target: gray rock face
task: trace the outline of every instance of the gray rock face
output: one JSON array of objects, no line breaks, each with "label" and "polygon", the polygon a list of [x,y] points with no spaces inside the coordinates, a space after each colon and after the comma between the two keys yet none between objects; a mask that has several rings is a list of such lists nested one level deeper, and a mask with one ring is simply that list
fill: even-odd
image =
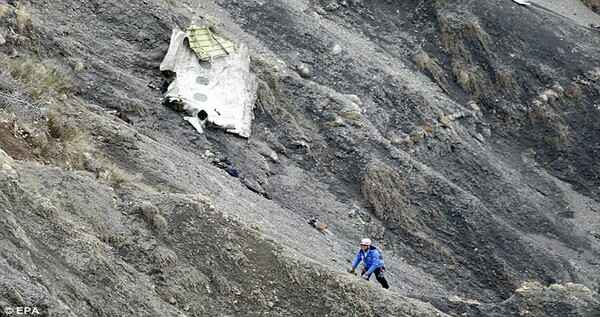
[{"label": "gray rock face", "polygon": [[[0,4],[1,63],[0,88],[0,306],[5,316],[19,309],[36,307],[49,316],[445,316],[597,316],[600,312],[600,240],[599,167],[600,33],[588,26],[596,17],[591,11],[572,20],[565,13],[568,0],[555,7],[538,0],[525,7],[509,1],[418,2],[402,1],[143,1],[139,3],[83,0]],[[212,128],[199,135],[175,111],[160,104],[164,76],[158,70],[174,25],[187,26],[193,14],[202,25],[213,25],[229,39],[249,45],[258,98],[250,141]],[[383,251],[390,290],[347,273],[361,238],[368,237]],[[213,163],[228,156],[242,175],[235,179]],[[108,112],[125,109],[134,124],[130,126]],[[328,225],[320,230],[308,224],[311,218]]]}]

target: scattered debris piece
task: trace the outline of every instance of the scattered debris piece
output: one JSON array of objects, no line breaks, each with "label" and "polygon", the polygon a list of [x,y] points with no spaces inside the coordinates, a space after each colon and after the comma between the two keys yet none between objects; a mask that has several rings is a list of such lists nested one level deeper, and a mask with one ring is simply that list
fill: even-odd
[{"label": "scattered debris piece", "polygon": [[522,0],[511,0],[514,2],[520,5],[527,6],[531,5],[532,4],[528,1]]},{"label": "scattered debris piece", "polygon": [[244,176],[240,176],[240,181],[250,190],[254,192],[259,194],[268,199],[271,199],[267,192],[265,187],[263,187],[260,183],[255,180],[251,180],[244,177]]},{"label": "scattered debris piece", "polygon": [[233,166],[233,165],[229,157],[224,157],[220,159],[213,159],[212,164],[222,169],[226,172],[231,176],[238,178],[239,176],[239,172],[237,168]]},{"label": "scattered debris piece", "polygon": [[163,103],[179,111],[184,113],[184,119],[189,122],[199,133],[203,133],[205,127],[212,126],[222,128],[229,132],[248,138],[251,130],[251,123],[254,117],[253,113],[256,97],[257,84],[256,76],[250,73],[250,60],[248,50],[244,44],[238,46],[215,33],[215,29],[210,27],[198,27],[193,20],[185,32],[177,27],[173,30],[169,49],[160,66],[160,70],[167,76],[170,83],[164,96]]},{"label": "scattered debris piece", "polygon": [[116,116],[123,121],[131,125],[133,125],[133,121],[130,119],[129,118],[127,112],[124,110],[112,110],[114,111],[110,111],[110,113]]},{"label": "scattered debris piece", "polygon": [[325,222],[321,221],[314,217],[309,220],[308,219],[308,223],[316,229],[320,231],[322,231],[328,228],[328,226]]},{"label": "scattered debris piece", "polygon": [[361,224],[365,225],[365,221],[370,223],[371,219],[370,216],[361,210],[361,209],[357,204],[353,204],[352,208],[348,214],[350,218],[354,218],[358,219]]}]

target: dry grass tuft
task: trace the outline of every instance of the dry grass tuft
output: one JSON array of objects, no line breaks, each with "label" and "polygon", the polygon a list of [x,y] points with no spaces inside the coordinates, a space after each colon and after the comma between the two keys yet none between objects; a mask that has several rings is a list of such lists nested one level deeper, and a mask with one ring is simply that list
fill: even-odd
[{"label": "dry grass tuft", "polygon": [[148,115],[148,109],[142,101],[138,99],[128,99],[123,102],[121,106],[121,110],[125,110],[126,112],[136,114],[140,116],[145,117]]},{"label": "dry grass tuft", "polygon": [[110,184],[114,187],[121,186],[128,183],[133,183],[139,180],[140,179],[136,176],[130,174],[115,166],[111,171],[110,178]]},{"label": "dry grass tuft", "polygon": [[473,50],[479,50],[479,48],[472,46],[469,42],[475,42],[479,44],[480,48],[492,58],[495,56],[493,52],[493,43],[490,37],[480,24],[478,20],[474,18],[470,18],[453,14],[439,14],[437,20],[441,30],[441,39],[446,49],[450,52],[460,57],[466,61],[471,62],[472,58],[471,54],[467,47],[472,47]]},{"label": "dry grass tuft", "polygon": [[563,126],[567,124],[562,117],[553,110],[554,109],[535,103],[531,106],[531,118],[534,123],[538,122],[542,122],[543,124],[550,125],[558,125]]},{"label": "dry grass tuft", "polygon": [[[51,137],[49,132],[39,133],[37,132],[26,139],[31,144],[32,153],[36,159],[44,162],[44,163],[76,170],[85,170],[86,158],[84,154],[87,146],[86,139],[87,135],[78,134],[74,136],[74,132],[69,132],[70,128],[65,128],[66,132],[52,132],[60,138]],[[52,130],[61,131],[62,128],[52,128],[48,127],[47,130]]]},{"label": "dry grass tuft", "polygon": [[339,114],[341,118],[348,120],[352,120],[353,121],[358,119],[360,115],[360,112],[358,111],[345,111],[347,112],[342,112]]},{"label": "dry grass tuft", "polygon": [[31,36],[36,30],[29,13],[30,4],[23,5],[12,3],[12,7],[5,3],[6,1],[0,4],[0,19],[6,27],[10,28],[11,32],[5,35],[8,42],[16,45],[20,45],[29,41],[30,41]]},{"label": "dry grass tuft", "polygon": [[82,133],[78,126],[74,122],[67,119],[58,114],[52,112],[46,115],[47,121],[47,134],[41,134],[37,133],[28,138],[32,146],[35,154],[43,161],[54,165],[77,170],[85,170],[86,160],[85,154],[87,146],[86,140],[87,134]]},{"label": "dry grass tuft", "polygon": [[565,148],[566,144],[569,139],[569,134],[570,134],[568,130],[558,130],[560,131],[556,131],[553,135],[550,135],[544,136],[544,140],[548,145],[552,146],[555,150],[559,151]]},{"label": "dry grass tuft", "polygon": [[66,108],[58,110],[63,111],[70,106],[66,101],[59,101],[49,96],[44,103],[44,115],[40,117],[35,116],[29,117],[24,115],[18,123],[18,128],[21,132],[24,141],[28,143],[32,152],[33,157],[46,163],[71,169],[80,170],[85,170],[85,155],[88,145],[87,141],[89,136],[79,124],[78,122],[66,114],[55,110],[62,106]]},{"label": "dry grass tuft", "polygon": [[422,232],[417,232],[415,238],[422,242],[426,247],[424,248],[442,256],[447,259],[450,263],[455,264],[458,262],[451,250],[440,243],[436,239],[433,235]]},{"label": "dry grass tuft", "polygon": [[600,14],[600,0],[581,0],[585,5],[593,11],[598,14]]},{"label": "dry grass tuft", "polygon": [[470,78],[469,73],[463,70],[456,69],[456,71],[455,72],[453,67],[453,73],[456,79],[456,81],[463,90],[468,91],[468,90],[470,86]]},{"label": "dry grass tuft", "polygon": [[[87,120],[84,115],[87,111],[80,100],[69,95],[77,89],[76,81],[72,76],[72,70],[50,60],[7,58],[0,58],[0,66],[7,71],[0,73],[0,107],[6,108],[9,112],[15,114],[14,127],[21,139],[29,145],[30,157],[48,164],[78,170],[85,170],[90,161],[88,152],[90,152],[89,134],[85,126]],[[118,179],[114,182],[128,181],[127,176],[120,180],[116,168],[112,174]]]},{"label": "dry grass tuft", "polygon": [[421,129],[427,133],[431,134],[435,132],[436,128],[436,126],[431,124],[425,124],[421,126]]},{"label": "dry grass tuft", "polygon": [[154,251],[152,255],[152,260],[155,265],[160,268],[164,268],[173,267],[177,264],[177,256],[175,252],[168,248],[159,246]]},{"label": "dry grass tuft", "polygon": [[169,226],[167,220],[161,215],[158,207],[152,203],[148,201],[142,201],[140,208],[144,216],[152,226],[155,229],[162,231],[167,230]]},{"label": "dry grass tuft", "polygon": [[[33,59],[25,60],[0,58],[0,67],[7,70],[0,75],[0,107],[6,108],[9,112],[14,114],[13,127],[19,137],[29,145],[30,157],[53,165],[79,170],[85,170],[85,155],[88,145],[87,140],[89,136],[80,121],[81,117],[75,114],[80,113],[84,110],[79,101],[64,94],[73,91],[74,81],[70,76],[70,70],[65,70],[51,61],[41,61]],[[1,91],[11,91],[5,94]]]},{"label": "dry grass tuft", "polygon": [[376,216],[393,224],[412,229],[423,228],[422,223],[408,214],[409,201],[406,197],[405,192],[406,183],[405,178],[392,168],[388,166],[380,164],[374,164],[367,167],[363,172],[361,176],[361,187],[363,198],[373,205]]},{"label": "dry grass tuft", "polygon": [[268,231],[261,226],[257,224],[254,224],[250,225],[250,228],[255,231],[259,233],[264,235],[268,234]]},{"label": "dry grass tuft", "polygon": [[549,66],[542,64],[536,67],[534,66],[532,69],[536,76],[540,78],[542,80],[546,82],[555,82],[558,76],[557,75],[555,70]]},{"label": "dry grass tuft", "polygon": [[439,61],[435,58],[430,58],[428,54],[424,50],[420,50],[412,55],[412,60],[423,70],[427,70],[439,87],[447,93],[449,88],[446,76],[441,66]]},{"label": "dry grass tuft", "polygon": [[572,293],[576,293],[593,294],[592,290],[590,290],[587,286],[580,284],[568,282],[564,284],[565,289],[570,292]]},{"label": "dry grass tuft", "polygon": [[152,220],[156,214],[157,215],[160,212],[157,206],[148,201],[143,201],[141,204],[140,208],[143,214],[148,220]]},{"label": "dry grass tuft", "polygon": [[475,100],[479,100],[492,93],[492,84],[486,72],[477,66],[468,68],[465,64],[456,62],[452,64],[452,71],[458,84]]},{"label": "dry grass tuft", "polygon": [[99,163],[100,167],[98,169],[98,178],[106,180],[110,186],[114,187],[118,187],[123,186],[129,184],[134,184],[139,183],[140,177],[139,175],[133,175],[123,170],[117,166],[113,163],[102,158]]},{"label": "dry grass tuft", "polygon": [[77,61],[73,66],[73,70],[76,72],[81,72],[85,70],[86,68],[86,64],[81,61]]},{"label": "dry grass tuft", "polygon": [[43,200],[39,207],[40,208],[36,208],[36,214],[37,214],[44,219],[51,219],[56,217],[59,213],[58,207],[57,209],[52,202],[48,200]]},{"label": "dry grass tuft", "polygon": [[[303,118],[302,117],[294,116],[286,107],[285,101],[280,103],[277,100],[272,90],[264,81],[260,80],[258,85],[257,94],[257,105],[262,112],[268,115],[285,129],[289,135],[297,135],[297,138],[305,140],[310,140],[305,136],[303,127],[307,126],[299,124]],[[307,145],[307,151],[311,155],[311,148]]]},{"label": "dry grass tuft", "polygon": [[412,55],[412,59],[415,63],[417,66],[423,70],[427,69],[427,67],[430,62],[430,58],[426,52],[422,50],[418,51]]},{"label": "dry grass tuft", "polygon": [[28,31],[34,30],[33,29],[33,25],[30,18],[28,9],[29,10],[28,6],[22,6],[18,5],[15,11],[16,19],[16,26],[20,33],[22,34]]},{"label": "dry grass tuft", "polygon": [[524,295],[536,290],[542,289],[543,287],[540,282],[534,281],[526,281],[521,284],[515,291],[515,293],[520,295]]},{"label": "dry grass tuft", "polygon": [[418,143],[424,139],[425,138],[425,134],[423,130],[419,130],[412,132],[409,136],[409,140],[413,142],[414,143]]},{"label": "dry grass tuft", "polygon": [[276,100],[271,89],[264,81],[260,80],[258,85],[257,94],[257,103],[261,111],[266,114],[271,115],[276,112],[277,105]]},{"label": "dry grass tuft", "polygon": [[529,119],[533,126],[540,125],[545,129],[545,133],[543,139],[546,143],[552,146],[556,150],[562,150],[566,145],[570,136],[570,129],[569,127],[561,115],[556,113],[553,109],[540,103],[532,103],[531,110],[529,113]]},{"label": "dry grass tuft", "polygon": [[579,84],[573,82],[565,89],[564,94],[566,98],[576,101],[580,101],[583,97],[583,91]]},{"label": "dry grass tuft", "polygon": [[64,116],[56,112],[50,112],[46,114],[49,134],[53,138],[64,142],[73,140],[79,136],[80,132],[75,123]]},{"label": "dry grass tuft", "polygon": [[516,98],[519,93],[519,88],[517,84],[517,78],[513,70],[508,67],[504,66],[499,66],[494,69],[495,73],[495,79],[496,87],[499,87],[502,92],[507,96],[511,96]]},{"label": "dry grass tuft", "polygon": [[0,20],[3,20],[6,16],[8,12],[9,9],[7,4],[3,3],[1,4],[0,5]]},{"label": "dry grass tuft", "polygon": [[21,60],[19,59],[5,59],[4,62],[11,75],[16,78],[18,78],[27,83],[30,88],[30,96],[34,99],[39,99],[43,96],[49,94],[59,95],[62,94],[69,94],[75,92],[79,87],[75,78],[72,77],[71,73],[58,64],[51,60],[38,61],[34,59]]},{"label": "dry grass tuft", "polygon": [[107,235],[103,235],[99,237],[99,240],[107,244],[114,246],[120,246],[124,244],[127,240],[125,236],[119,235],[109,234]]},{"label": "dry grass tuft", "polygon": [[152,219],[152,223],[153,227],[154,228],[160,231],[164,231],[168,229],[168,223],[166,219],[161,215],[160,214],[156,214]]},{"label": "dry grass tuft", "polygon": [[428,249],[446,258],[452,263],[457,263],[451,250],[447,248],[437,241],[430,231],[422,218],[418,215],[410,214],[409,206],[410,202],[406,196],[405,189],[407,185],[406,180],[407,175],[402,175],[391,167],[380,164],[372,164],[362,174],[362,182],[361,187],[364,198],[373,205],[376,215],[390,224],[402,227],[409,230],[414,233],[414,238],[419,240],[422,244],[426,245]]}]

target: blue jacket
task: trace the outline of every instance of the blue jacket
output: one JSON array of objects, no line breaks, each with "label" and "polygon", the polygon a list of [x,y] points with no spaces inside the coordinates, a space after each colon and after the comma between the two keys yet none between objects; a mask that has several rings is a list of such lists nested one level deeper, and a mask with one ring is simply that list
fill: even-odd
[{"label": "blue jacket", "polygon": [[366,253],[366,255],[361,249],[357,253],[355,259],[352,265],[352,268],[355,269],[362,260],[363,262],[363,266],[366,271],[365,275],[370,276],[373,272],[375,270],[380,267],[384,266],[384,262],[381,258],[379,251],[373,246],[370,246]]}]

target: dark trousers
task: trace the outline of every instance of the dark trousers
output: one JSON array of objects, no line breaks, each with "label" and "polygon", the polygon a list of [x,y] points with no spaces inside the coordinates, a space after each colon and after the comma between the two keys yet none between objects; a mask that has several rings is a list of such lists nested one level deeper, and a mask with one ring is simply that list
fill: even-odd
[{"label": "dark trousers", "polygon": [[[388,289],[389,287],[387,280],[385,278],[384,274],[385,268],[383,267],[382,267],[375,269],[373,272],[377,280],[382,286],[383,288]],[[363,267],[362,274],[363,276],[366,272],[366,271]],[[367,276],[367,278],[370,278],[370,276]]]}]

